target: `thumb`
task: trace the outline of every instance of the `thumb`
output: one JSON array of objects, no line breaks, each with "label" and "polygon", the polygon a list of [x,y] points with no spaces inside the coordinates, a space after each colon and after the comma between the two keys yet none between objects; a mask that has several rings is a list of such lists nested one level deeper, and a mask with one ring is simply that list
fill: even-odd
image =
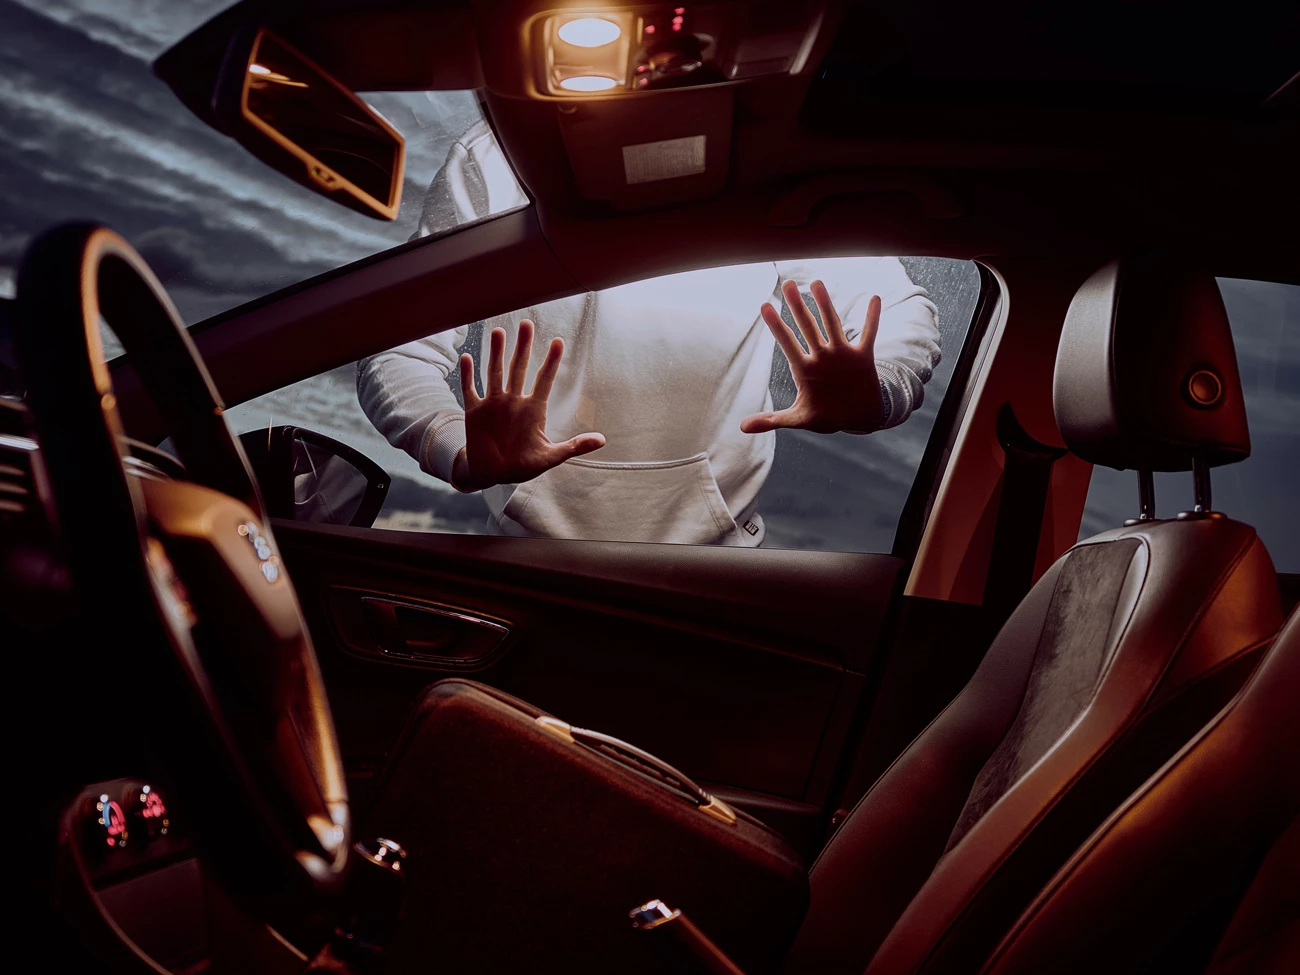
[{"label": "thumb", "polygon": [[562,463],[566,460],[592,452],[605,446],[606,440],[603,434],[597,433],[586,433],[574,437],[566,441],[553,445],[552,454],[555,464]]},{"label": "thumb", "polygon": [[869,301],[861,334],[858,339],[857,345],[861,350],[874,354],[874,347],[879,328],[881,313],[881,300],[879,296],[873,296]]},{"label": "thumb", "polygon": [[754,414],[742,420],[740,428],[743,433],[750,434],[757,434],[781,428],[798,426],[798,421],[792,408],[776,412]]}]

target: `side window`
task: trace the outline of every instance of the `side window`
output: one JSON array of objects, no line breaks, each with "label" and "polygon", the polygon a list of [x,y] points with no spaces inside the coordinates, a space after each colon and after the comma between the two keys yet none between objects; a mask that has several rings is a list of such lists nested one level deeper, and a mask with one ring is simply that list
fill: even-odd
[{"label": "side window", "polygon": [[[1279,572],[1300,574],[1300,522],[1295,513],[1297,487],[1300,483],[1300,286],[1260,281],[1220,278],[1218,282],[1231,323],[1247,409],[1252,446],[1250,458],[1212,471],[1214,507],[1255,527],[1268,548]],[[1136,474],[1097,467],[1093,471],[1080,538],[1117,526],[1137,512]],[[1165,518],[1192,507],[1192,482],[1189,474],[1156,474],[1157,514]]]},{"label": "side window", "polygon": [[[541,304],[430,336],[268,394],[227,411],[238,433],[293,424],[355,447],[390,473],[392,483],[374,526],[388,529],[847,551],[888,551],[979,298],[980,277],[974,263],[947,259],[861,257],[761,263],[686,272]],[[458,359],[471,356],[475,400],[490,393],[491,332],[503,329],[506,382],[525,319],[536,323],[524,389],[533,389],[555,338],[565,343],[546,404],[545,432],[551,442],[602,445],[533,476],[527,462],[546,447],[531,431],[537,414],[473,406],[467,426]],[[874,294],[882,298],[870,391],[863,389],[874,357],[844,354],[815,374],[805,360],[792,365],[759,307],[770,301],[795,355],[806,356],[795,317],[820,320],[811,284],[821,280],[845,332],[839,349],[849,349],[861,339]],[[839,432],[769,426],[773,412],[785,421]],[[802,307],[792,310],[781,288],[795,284]],[[483,485],[474,472],[494,471]]]}]

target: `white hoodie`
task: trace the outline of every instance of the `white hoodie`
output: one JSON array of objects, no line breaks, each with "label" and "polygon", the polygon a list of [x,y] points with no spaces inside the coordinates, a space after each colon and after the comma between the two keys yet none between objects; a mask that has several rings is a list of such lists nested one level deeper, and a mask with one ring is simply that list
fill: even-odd
[{"label": "white hoodie", "polygon": [[[567,344],[548,407],[547,435],[556,442],[587,431],[605,434],[607,445],[520,485],[500,485],[483,491],[490,512],[489,531],[511,535],[757,546],[765,534],[755,501],[772,465],[776,433],[743,434],[739,425],[744,416],[773,409],[769,388],[775,342],[758,311],[764,300],[781,307],[780,284],[792,279],[805,294],[812,280],[823,279],[851,342],[859,334],[871,295],[883,299],[875,352],[886,413],[882,427],[899,425],[919,403],[940,353],[936,309],[895,258],[842,258],[743,265],[686,272],[540,304],[485,321],[480,365],[485,369],[487,335],[496,326],[507,332],[507,362],[519,320],[530,317],[536,325],[529,389],[551,338],[561,335]],[[454,460],[465,444],[464,413],[448,379],[456,383],[457,353],[469,331],[465,326],[412,342],[358,363],[358,396],[363,410],[389,441],[415,457],[423,470],[450,483]],[[471,140],[473,129],[450,154],[429,193],[471,199],[482,195],[464,190],[488,168],[480,165],[470,179],[455,171],[474,163],[474,151],[500,153],[492,139]]]}]

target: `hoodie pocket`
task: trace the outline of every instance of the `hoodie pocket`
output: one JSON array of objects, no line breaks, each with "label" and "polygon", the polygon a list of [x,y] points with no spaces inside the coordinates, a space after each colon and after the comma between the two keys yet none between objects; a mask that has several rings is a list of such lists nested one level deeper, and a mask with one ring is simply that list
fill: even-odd
[{"label": "hoodie pocket", "polygon": [[705,544],[714,544],[735,533],[737,528],[717,485],[706,452],[688,458],[662,462],[607,463],[579,458],[571,460],[516,488],[503,509],[499,522],[504,533],[576,539]]}]

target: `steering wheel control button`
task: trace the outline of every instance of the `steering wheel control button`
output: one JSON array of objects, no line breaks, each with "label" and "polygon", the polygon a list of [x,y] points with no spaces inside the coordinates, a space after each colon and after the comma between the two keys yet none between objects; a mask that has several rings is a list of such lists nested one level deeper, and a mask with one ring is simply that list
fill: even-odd
[{"label": "steering wheel control button", "polygon": [[1214,372],[1208,369],[1198,369],[1189,374],[1185,382],[1185,394],[1193,406],[1204,409],[1208,409],[1218,405],[1223,395],[1223,384],[1219,376]]},{"label": "steering wheel control button", "polygon": [[268,583],[274,583],[279,580],[281,575],[279,558],[275,554],[268,539],[261,533],[257,525],[251,522],[244,522],[238,526],[238,533],[249,540],[260,563],[261,572]]},{"label": "steering wheel control button", "polygon": [[95,802],[89,825],[89,831],[93,846],[104,852],[116,852],[126,847],[129,838],[128,821],[120,805],[107,794],[101,794]]},{"label": "steering wheel control button", "polygon": [[146,784],[133,791],[130,803],[131,821],[136,833],[149,841],[169,834],[171,827],[171,817],[162,795],[150,785]]}]

